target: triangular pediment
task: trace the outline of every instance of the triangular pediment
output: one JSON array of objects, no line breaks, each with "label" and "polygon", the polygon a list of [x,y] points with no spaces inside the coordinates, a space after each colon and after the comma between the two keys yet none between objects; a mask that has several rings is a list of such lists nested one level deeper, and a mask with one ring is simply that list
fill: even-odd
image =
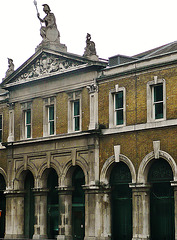
[{"label": "triangular pediment", "polygon": [[85,58],[81,57],[77,55],[67,53],[61,53],[53,51],[42,50],[39,54],[35,54],[29,59],[19,68],[15,71],[7,78],[2,82],[2,86],[7,87],[8,87],[20,84],[27,82],[31,82],[31,81],[45,78],[56,75],[62,73],[73,71],[80,68],[85,67],[89,64],[90,61]]}]

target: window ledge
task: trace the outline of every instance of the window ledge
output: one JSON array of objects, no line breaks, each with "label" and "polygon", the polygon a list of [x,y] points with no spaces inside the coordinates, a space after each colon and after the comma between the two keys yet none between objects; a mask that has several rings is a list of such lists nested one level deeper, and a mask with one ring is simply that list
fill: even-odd
[{"label": "window ledge", "polygon": [[161,120],[153,122],[149,122],[144,124],[139,124],[127,126],[124,126],[117,128],[102,129],[102,134],[106,135],[109,134],[121,133],[126,132],[137,131],[150,129],[157,128],[173,126],[177,125],[177,119],[172,119],[170,120]]}]

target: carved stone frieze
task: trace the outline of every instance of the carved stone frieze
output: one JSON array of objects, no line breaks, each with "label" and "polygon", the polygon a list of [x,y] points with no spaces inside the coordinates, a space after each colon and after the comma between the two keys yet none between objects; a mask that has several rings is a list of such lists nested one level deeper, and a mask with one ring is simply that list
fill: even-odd
[{"label": "carved stone frieze", "polygon": [[36,60],[28,69],[25,73],[21,74],[16,80],[16,82],[24,80],[27,80],[31,78],[35,78],[52,73],[57,72],[61,72],[68,69],[79,65],[79,62],[77,61],[66,60],[66,59],[59,57],[53,56],[55,55],[43,53],[41,57]]}]

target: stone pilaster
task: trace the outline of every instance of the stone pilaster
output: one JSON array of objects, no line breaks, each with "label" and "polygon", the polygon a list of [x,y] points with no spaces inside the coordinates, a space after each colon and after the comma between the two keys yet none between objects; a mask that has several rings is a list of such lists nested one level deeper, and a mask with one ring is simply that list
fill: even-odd
[{"label": "stone pilaster", "polygon": [[24,191],[23,191],[7,190],[9,191],[5,191],[6,197],[6,223],[5,238],[8,239],[20,239],[24,238]]},{"label": "stone pilaster", "polygon": [[84,187],[85,191],[85,236],[84,240],[108,240],[110,239],[111,231],[111,223],[110,204],[110,199],[109,192],[107,189],[106,191],[100,190],[100,187],[96,186],[86,186]]},{"label": "stone pilaster", "polygon": [[177,182],[172,182],[171,185],[172,186],[174,187],[174,210],[175,224],[175,240],[177,240]]},{"label": "stone pilaster", "polygon": [[150,185],[136,184],[131,184],[130,187],[132,187],[133,209],[133,236],[132,240],[146,240],[151,238],[149,238],[150,236]]},{"label": "stone pilaster", "polygon": [[33,189],[35,200],[35,217],[34,232],[33,239],[45,239],[49,238],[47,236],[47,199],[48,189],[41,189],[37,188],[39,189]]},{"label": "stone pilaster", "polygon": [[14,140],[14,104],[12,103],[10,104],[9,105],[9,133],[8,140],[6,141],[10,142],[13,142]]},{"label": "stone pilaster", "polygon": [[88,92],[89,90],[90,100],[90,119],[89,130],[97,129],[98,127],[98,86],[96,82],[96,81],[95,79],[94,84],[87,86]]},{"label": "stone pilaster", "polygon": [[60,187],[58,188],[59,192],[59,230],[59,234],[57,238],[57,240],[72,240],[72,194],[73,188],[71,187]]}]

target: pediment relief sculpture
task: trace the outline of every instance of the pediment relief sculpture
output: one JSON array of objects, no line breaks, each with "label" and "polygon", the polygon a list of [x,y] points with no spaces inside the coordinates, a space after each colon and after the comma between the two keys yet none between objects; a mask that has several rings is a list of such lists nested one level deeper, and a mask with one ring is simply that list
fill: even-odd
[{"label": "pediment relief sculpture", "polygon": [[43,53],[41,57],[36,60],[25,73],[21,74],[20,77],[18,77],[16,81],[20,81],[25,79],[36,78],[37,78],[43,75],[47,75],[51,73],[60,72],[64,71],[70,68],[75,67],[79,65],[79,62],[75,61],[76,62],[68,60],[67,60],[63,58],[60,58],[50,54],[50,55]]}]

